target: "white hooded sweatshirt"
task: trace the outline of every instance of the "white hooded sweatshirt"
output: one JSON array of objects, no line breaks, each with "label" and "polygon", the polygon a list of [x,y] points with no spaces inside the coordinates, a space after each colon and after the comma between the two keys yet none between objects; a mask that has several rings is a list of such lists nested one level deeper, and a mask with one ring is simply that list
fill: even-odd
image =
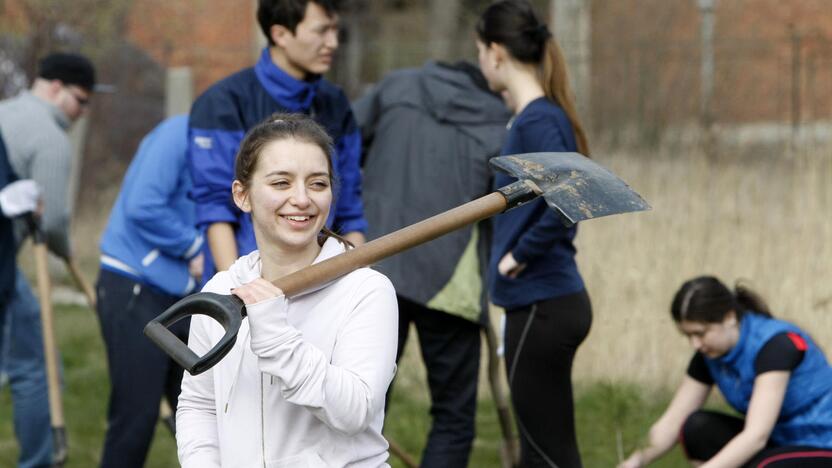
[{"label": "white hooded sweatshirt", "polygon": [[[237,467],[373,467],[386,466],[388,444],[381,434],[384,415],[385,394],[395,372],[398,318],[396,296],[393,286],[385,276],[368,268],[361,268],[327,284],[288,298],[282,296],[250,305],[234,346],[225,358],[211,369],[194,377],[185,371],[176,417],[179,462],[186,468]],[[261,266],[259,252],[255,251],[237,260],[228,271],[217,273],[202,290],[223,294],[260,276]],[[194,315],[191,322],[189,347],[201,356],[223,336],[223,327],[205,315]],[[329,238],[314,264],[345,251],[340,242]]]}]

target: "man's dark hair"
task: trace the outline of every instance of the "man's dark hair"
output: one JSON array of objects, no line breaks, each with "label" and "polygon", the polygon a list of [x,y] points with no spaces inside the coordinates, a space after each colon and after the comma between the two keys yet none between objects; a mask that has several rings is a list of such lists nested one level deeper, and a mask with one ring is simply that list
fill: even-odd
[{"label": "man's dark hair", "polygon": [[316,4],[322,8],[327,14],[331,15],[339,11],[340,4],[340,0],[258,0],[257,20],[260,26],[267,39],[270,46],[275,45],[270,34],[270,30],[273,25],[281,25],[285,27],[294,34],[297,26],[304,18],[307,6],[310,2]]},{"label": "man's dark hair", "polygon": [[58,80],[67,85],[75,85],[84,89],[89,92],[93,91],[96,80],[94,67],[89,59],[79,54],[67,53],[53,53],[46,56],[39,61],[38,68],[38,77],[48,80]]}]

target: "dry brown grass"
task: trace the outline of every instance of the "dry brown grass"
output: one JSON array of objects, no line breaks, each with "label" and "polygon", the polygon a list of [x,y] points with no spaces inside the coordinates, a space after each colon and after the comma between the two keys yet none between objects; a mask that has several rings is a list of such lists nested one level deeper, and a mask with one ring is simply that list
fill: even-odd
[{"label": "dry brown grass", "polygon": [[684,280],[700,274],[715,274],[728,283],[743,277],[766,298],[775,315],[802,325],[827,352],[832,348],[832,157],[832,148],[820,146],[785,156],[736,157],[712,164],[698,151],[658,150],[644,153],[616,152],[597,159],[625,179],[654,206],[651,212],[612,217],[583,223],[578,238],[578,261],[592,298],[595,316],[590,336],[579,352],[574,368],[577,381],[626,380],[664,389],[680,380],[691,352],[684,338],[676,332],[668,312],[671,297]]}]

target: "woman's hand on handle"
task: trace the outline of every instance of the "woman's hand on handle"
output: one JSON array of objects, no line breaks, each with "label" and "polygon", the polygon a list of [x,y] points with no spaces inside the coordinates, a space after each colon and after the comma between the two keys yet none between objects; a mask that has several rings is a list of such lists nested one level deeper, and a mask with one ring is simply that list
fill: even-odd
[{"label": "woman's hand on handle", "polygon": [[283,291],[270,282],[262,278],[258,278],[246,284],[231,290],[231,293],[240,298],[247,306],[283,295]]}]

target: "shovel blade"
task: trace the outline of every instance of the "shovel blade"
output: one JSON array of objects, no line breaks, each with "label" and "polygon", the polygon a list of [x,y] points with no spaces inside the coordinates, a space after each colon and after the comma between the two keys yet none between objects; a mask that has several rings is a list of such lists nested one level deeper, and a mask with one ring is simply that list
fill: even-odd
[{"label": "shovel blade", "polygon": [[548,152],[511,155],[493,158],[490,162],[492,166],[516,178],[533,182],[540,190],[549,207],[557,212],[566,226],[570,226],[580,221],[621,213],[650,210],[649,204],[616,175],[592,160],[578,153],[562,153]]}]

